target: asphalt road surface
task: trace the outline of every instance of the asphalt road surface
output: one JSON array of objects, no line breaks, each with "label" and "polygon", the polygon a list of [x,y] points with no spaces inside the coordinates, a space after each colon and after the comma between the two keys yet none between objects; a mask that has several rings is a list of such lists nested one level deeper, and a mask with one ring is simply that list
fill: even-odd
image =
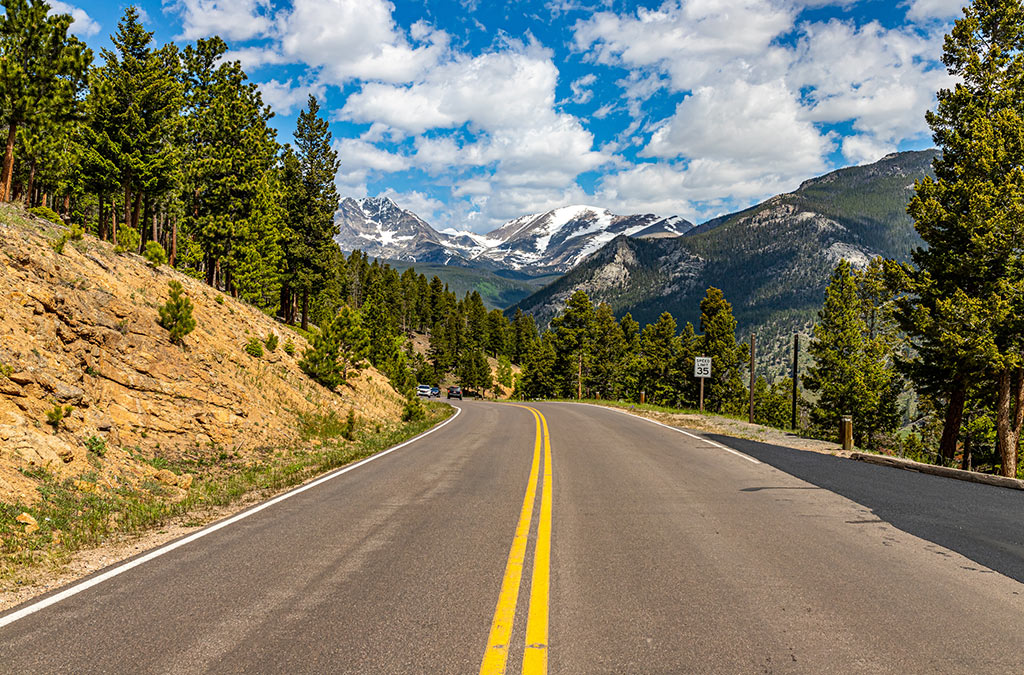
[{"label": "asphalt road surface", "polygon": [[73,587],[47,595],[49,606],[27,605],[0,615],[0,673],[784,673],[1024,673],[1024,584],[1024,494],[733,439],[689,435],[611,409],[544,402],[527,407],[466,401],[459,416],[424,438],[334,477],[120,572],[118,567],[93,575],[90,588]]}]

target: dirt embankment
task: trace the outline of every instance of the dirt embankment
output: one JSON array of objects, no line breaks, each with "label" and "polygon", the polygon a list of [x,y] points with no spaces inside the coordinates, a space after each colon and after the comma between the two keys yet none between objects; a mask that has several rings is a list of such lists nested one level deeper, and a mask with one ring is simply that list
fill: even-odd
[{"label": "dirt embankment", "polygon": [[[0,204],[0,502],[30,504],[39,499],[40,468],[61,480],[85,478],[82,489],[136,487],[144,481],[157,481],[169,490],[185,494],[192,478],[157,469],[161,459],[200,458],[226,452],[242,458],[258,449],[297,443],[300,415],[334,411],[343,418],[352,407],[360,418],[371,423],[398,419],[402,402],[380,374],[370,369],[336,394],[311,381],[296,365],[307,341],[259,311],[165,266],[154,268],[138,255],[115,254],[111,245],[91,237],[67,243],[59,255],[48,244],[64,229],[30,216],[18,208]],[[185,338],[184,348],[171,344],[166,330],[157,324],[159,306],[168,300],[168,281],[180,281],[193,305],[197,328]],[[257,358],[244,351],[249,338],[265,339],[272,334],[278,335],[278,347]],[[59,406],[70,412],[59,424],[51,424],[47,415]],[[291,342],[295,354],[286,354],[284,345]]]}]

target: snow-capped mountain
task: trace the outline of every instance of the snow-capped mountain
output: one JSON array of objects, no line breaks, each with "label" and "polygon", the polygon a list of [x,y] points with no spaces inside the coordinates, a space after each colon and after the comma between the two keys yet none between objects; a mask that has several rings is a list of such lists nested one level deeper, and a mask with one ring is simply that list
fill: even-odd
[{"label": "snow-capped mountain", "polygon": [[354,199],[343,200],[336,217],[340,232],[336,239],[344,250],[359,249],[372,256],[419,262],[431,262],[462,266],[469,265],[537,272],[562,272],[569,269],[619,235],[647,237],[669,237],[681,235],[693,228],[692,224],[677,216],[659,218],[652,214],[618,216],[605,209],[585,205],[569,206],[517,218],[484,235],[451,229],[438,232],[413,213],[402,209],[388,198]]}]

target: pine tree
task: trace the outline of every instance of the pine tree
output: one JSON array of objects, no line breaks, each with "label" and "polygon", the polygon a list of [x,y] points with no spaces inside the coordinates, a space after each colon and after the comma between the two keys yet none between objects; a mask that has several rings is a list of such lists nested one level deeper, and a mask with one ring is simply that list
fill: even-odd
[{"label": "pine tree", "polygon": [[901,387],[879,337],[871,338],[867,324],[863,320],[864,310],[855,278],[847,261],[843,260],[836,267],[830,281],[809,348],[814,363],[803,378],[804,386],[819,396],[811,412],[812,422],[823,429],[836,428],[839,417],[845,414],[853,416],[855,437],[859,443],[872,442],[874,432],[894,429],[898,420],[896,398]]},{"label": "pine tree", "polygon": [[314,338],[313,344],[305,352],[299,364],[303,371],[328,388],[333,389],[346,382],[363,368],[369,351],[369,338],[367,332],[363,327],[360,314],[346,305],[341,308],[335,319],[326,325]]},{"label": "pine tree", "polygon": [[169,281],[169,299],[166,304],[158,308],[159,317],[158,322],[160,326],[168,330],[170,341],[174,344],[183,345],[183,338],[196,327],[196,322],[192,315],[193,306],[189,298],[184,295],[182,285],[177,281]]},{"label": "pine tree", "polygon": [[556,353],[556,368],[561,384],[559,388],[564,397],[578,397],[582,391],[582,384],[589,375],[592,354],[594,311],[593,305],[584,291],[577,289],[570,298],[563,313],[553,319],[551,324],[554,335],[554,345]]},{"label": "pine tree", "polygon": [[613,399],[618,398],[622,385],[622,377],[623,361],[626,349],[626,342],[621,328],[608,304],[603,302],[597,307],[593,324],[593,355],[587,387],[600,398]]},{"label": "pine tree", "polygon": [[726,300],[721,290],[710,287],[700,305],[702,334],[699,346],[702,355],[712,357],[712,376],[705,381],[705,405],[712,410],[739,413],[747,396],[740,370],[748,357],[748,346],[737,344],[735,335],[736,321],[733,316],[731,304]]},{"label": "pine tree", "polygon": [[997,383],[997,423],[1003,475],[1015,476],[1024,411],[1024,251],[1020,243],[1024,237],[1024,147],[1019,140],[1024,133],[1024,10],[1018,0],[974,0],[944,42],[943,63],[958,82],[953,89],[939,90],[937,110],[926,115],[935,143],[943,152],[932,162],[936,177],[918,181],[908,211],[927,246],[913,252],[914,266],[901,281],[909,293],[897,312],[900,323],[911,339],[916,356],[905,368],[920,391],[948,401],[939,453],[951,460],[957,444],[967,392],[980,376],[991,376]]},{"label": "pine tree", "polygon": [[676,389],[673,384],[678,378],[675,370],[677,366],[680,345],[676,332],[676,321],[670,313],[664,311],[656,322],[645,327],[641,334],[639,344],[639,389],[644,392],[647,402],[671,406],[677,397]]},{"label": "pine tree", "polygon": [[0,126],[7,127],[7,138],[0,180],[0,202],[9,200],[14,166],[14,148],[19,130],[25,126],[31,127],[41,121],[58,121],[73,118],[79,109],[79,92],[84,88],[86,72],[93,55],[82,42],[67,33],[73,18],[68,14],[47,15],[51,7],[42,0],[3,0],[4,15],[0,17]]},{"label": "pine tree", "polygon": [[[288,279],[284,289],[288,294],[295,293],[300,301],[301,325],[305,329],[308,322],[310,298],[315,288],[322,284],[335,231],[334,216],[339,200],[334,180],[340,165],[334,148],[328,122],[320,117],[320,108],[316,98],[310,95],[306,109],[300,112],[294,138],[297,176],[285,178],[285,188],[294,191],[289,200],[288,221],[291,235],[286,238],[285,254]],[[286,164],[285,173],[292,169]]]}]

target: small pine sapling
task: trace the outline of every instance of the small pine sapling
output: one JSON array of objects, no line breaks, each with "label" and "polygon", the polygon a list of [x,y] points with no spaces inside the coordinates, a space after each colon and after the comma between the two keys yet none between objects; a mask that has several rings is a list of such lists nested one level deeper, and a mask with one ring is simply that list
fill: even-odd
[{"label": "small pine sapling", "polygon": [[51,425],[56,432],[60,427],[66,418],[70,417],[73,410],[72,405],[62,406],[58,403],[55,403],[53,409],[46,411],[47,423]]},{"label": "small pine sapling", "polygon": [[279,338],[275,333],[270,332],[264,342],[265,345],[268,351],[272,352],[276,350],[279,342]]},{"label": "small pine sapling", "polygon": [[169,281],[170,297],[166,304],[158,308],[160,317],[158,323],[170,332],[170,339],[173,344],[183,345],[183,338],[196,327],[196,322],[192,315],[192,304],[188,297],[184,295],[180,281]]},{"label": "small pine sapling", "polygon": [[250,337],[245,347],[245,351],[251,356],[258,358],[263,357],[263,346],[259,339],[255,337]]},{"label": "small pine sapling", "polygon": [[294,356],[295,352],[295,346],[293,342],[290,337],[284,342],[283,351],[290,356]]},{"label": "small pine sapling", "polygon": [[168,259],[166,252],[162,245],[155,241],[148,241],[145,246],[143,254],[144,258],[154,267],[166,264]]},{"label": "small pine sapling", "polygon": [[342,437],[347,440],[351,441],[355,441],[356,419],[354,409],[350,408],[347,415],[345,424],[342,433]]},{"label": "small pine sapling", "polygon": [[141,240],[141,236],[137,230],[127,225],[122,225],[117,231],[117,244],[114,249],[116,253],[130,252],[134,253],[138,251]]}]

